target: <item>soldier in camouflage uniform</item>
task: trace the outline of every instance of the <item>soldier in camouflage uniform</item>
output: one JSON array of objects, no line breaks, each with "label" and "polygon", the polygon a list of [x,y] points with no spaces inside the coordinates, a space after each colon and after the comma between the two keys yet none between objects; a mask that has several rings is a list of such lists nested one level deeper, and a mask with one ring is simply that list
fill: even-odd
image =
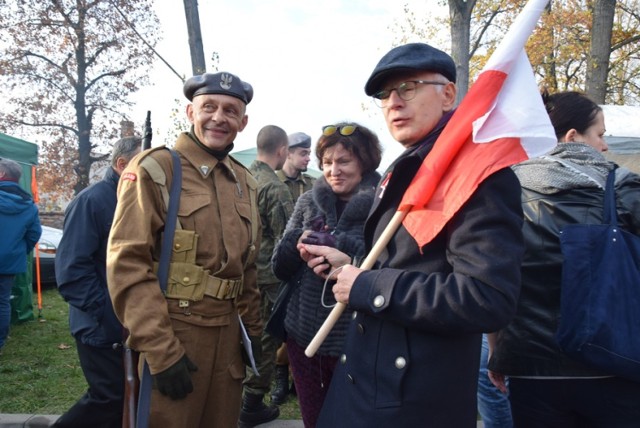
[{"label": "soldier in camouflage uniform", "polygon": [[[257,159],[250,165],[250,170],[258,182],[258,204],[262,226],[262,239],[257,261],[258,277],[258,285],[261,292],[261,313],[264,321],[268,319],[277,295],[280,283],[273,273],[271,266],[271,258],[275,245],[280,238],[293,211],[293,200],[288,187],[279,180],[274,170],[282,167],[287,157],[288,140],[286,132],[277,126],[269,125],[262,128],[257,137]],[[280,341],[264,331],[262,335],[262,362],[258,367],[259,377],[249,369],[244,384],[243,406],[240,416],[240,427],[250,427],[271,421],[279,416],[279,408],[273,405],[268,406],[263,403],[264,394],[269,391],[274,369],[276,354]]]},{"label": "soldier in camouflage uniform", "polygon": [[299,132],[288,135],[289,147],[287,158],[283,166],[276,173],[280,180],[287,185],[295,202],[303,193],[311,189],[316,179],[305,172],[310,161],[311,149],[311,137],[303,132]]},{"label": "soldier in camouflage uniform", "polygon": [[[288,136],[289,146],[287,158],[282,168],[276,172],[278,177],[289,189],[293,198],[294,204],[302,194],[311,189],[316,179],[305,172],[310,161],[311,149],[311,137],[303,132],[296,132]],[[275,371],[275,385],[271,395],[272,404],[280,405],[284,403],[290,390],[289,385],[289,364],[286,343],[283,343],[277,351]]]}]

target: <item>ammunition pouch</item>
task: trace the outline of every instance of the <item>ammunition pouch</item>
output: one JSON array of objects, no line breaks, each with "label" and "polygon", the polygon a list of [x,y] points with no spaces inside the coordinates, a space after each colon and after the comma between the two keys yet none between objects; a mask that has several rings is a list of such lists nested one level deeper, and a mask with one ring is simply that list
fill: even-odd
[{"label": "ammunition pouch", "polygon": [[[198,235],[194,231],[182,230],[175,230],[167,287],[165,295],[168,298],[197,302],[203,299],[205,295],[220,300],[232,300],[242,293],[243,278],[231,279],[223,279],[210,275],[210,271],[196,264],[196,255]],[[154,269],[157,273],[158,264],[154,262]]]}]

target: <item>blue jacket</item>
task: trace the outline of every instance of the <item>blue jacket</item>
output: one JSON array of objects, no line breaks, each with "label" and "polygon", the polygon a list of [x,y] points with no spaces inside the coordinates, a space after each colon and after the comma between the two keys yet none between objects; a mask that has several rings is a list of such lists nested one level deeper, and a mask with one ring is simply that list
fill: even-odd
[{"label": "blue jacket", "polygon": [[7,275],[23,273],[27,272],[27,254],[32,250],[39,239],[42,231],[38,215],[38,210],[30,195],[16,183],[7,181],[0,181],[0,234],[1,238],[0,253],[0,274]]},{"label": "blue jacket", "polygon": [[107,242],[116,206],[116,192],[119,175],[110,167],[102,180],[85,189],[70,203],[65,212],[63,235],[56,254],[55,267],[57,285],[60,293],[70,306],[69,321],[72,335],[86,345],[101,347],[109,347],[122,341],[123,328],[115,316],[107,288],[106,265]]}]

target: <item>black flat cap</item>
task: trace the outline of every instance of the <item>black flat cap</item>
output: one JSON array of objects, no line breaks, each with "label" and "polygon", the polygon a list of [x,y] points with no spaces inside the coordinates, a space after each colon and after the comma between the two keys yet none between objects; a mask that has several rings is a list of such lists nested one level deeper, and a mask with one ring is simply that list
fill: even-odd
[{"label": "black flat cap", "polygon": [[456,79],[456,67],[452,58],[444,52],[424,43],[410,43],[394,48],[382,57],[369,78],[365,86],[365,93],[370,96],[379,91],[384,80],[392,74],[398,71],[433,71],[441,74],[451,81],[455,83]]},{"label": "black flat cap", "polygon": [[311,137],[303,132],[297,132],[289,135],[288,138],[289,148],[294,148],[298,147],[305,148],[311,148]]},{"label": "black flat cap", "polygon": [[253,89],[251,85],[242,81],[239,77],[227,72],[220,72],[215,74],[207,73],[191,77],[185,83],[183,89],[184,94],[191,102],[195,96],[206,94],[219,94],[232,96],[237,98],[247,104],[253,99]]}]

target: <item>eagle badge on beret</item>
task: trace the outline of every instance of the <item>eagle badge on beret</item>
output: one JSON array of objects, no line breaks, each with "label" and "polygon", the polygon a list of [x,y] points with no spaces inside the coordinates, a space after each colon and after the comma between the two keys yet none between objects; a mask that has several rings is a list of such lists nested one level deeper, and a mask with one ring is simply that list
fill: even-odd
[{"label": "eagle badge on beret", "polygon": [[230,90],[231,89],[233,80],[233,76],[226,74],[223,73],[221,76],[220,86],[224,89],[226,90]]}]

